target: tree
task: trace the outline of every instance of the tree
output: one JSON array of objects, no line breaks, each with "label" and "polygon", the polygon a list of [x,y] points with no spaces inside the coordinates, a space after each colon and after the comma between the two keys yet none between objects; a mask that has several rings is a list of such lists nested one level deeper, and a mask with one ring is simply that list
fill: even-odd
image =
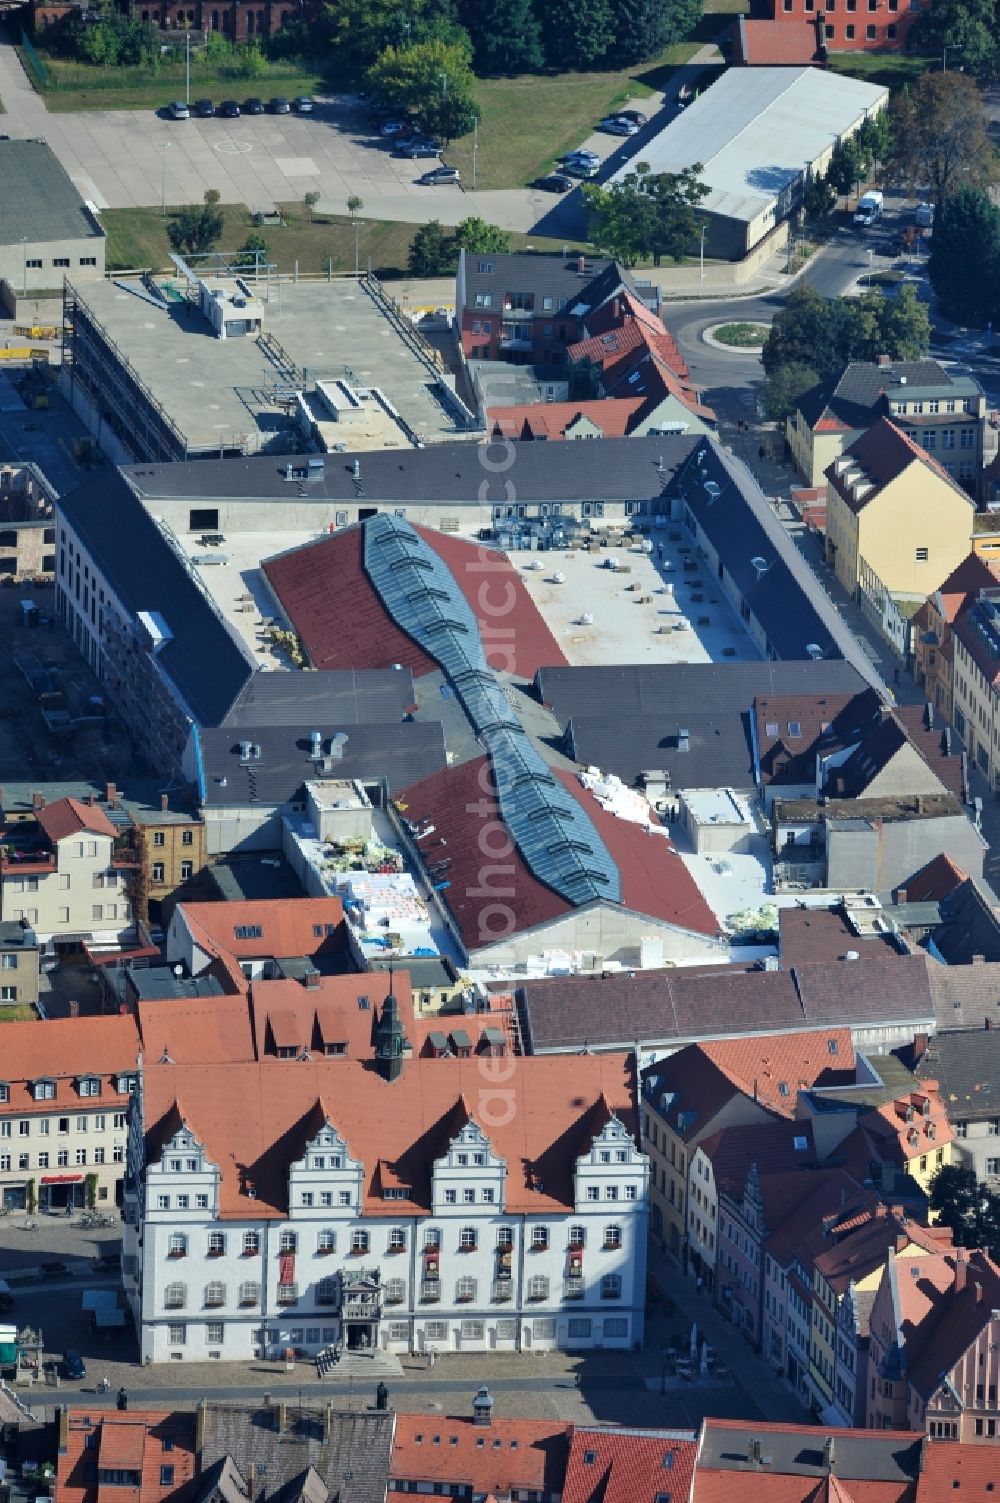
[{"label": "tree", "polygon": [[250,233],[237,254],[234,264],[238,266],[242,265],[250,268],[265,267],[270,258],[268,245],[266,241],[260,234]]},{"label": "tree", "polygon": [[592,240],[604,251],[629,265],[649,254],[657,267],[665,256],[680,262],[691,252],[698,237],[699,222],[697,206],[709,190],[697,179],[702,165],[697,163],[679,173],[652,173],[647,163],[641,162],[620,182],[607,188],[586,184],[583,191],[589,209]]},{"label": "tree", "polygon": [[935,54],[943,58],[946,45],[953,62],[983,82],[992,81],[1000,70],[1000,45],[997,38],[997,12],[995,0],[935,0],[933,8],[921,9],[907,35],[907,47],[915,52]]},{"label": "tree", "polygon": [[771,416],[779,419],[791,411],[798,397],[813,385],[833,379],[852,360],[874,361],[883,353],[895,360],[920,358],[929,349],[930,325],[928,311],[911,287],[901,287],[895,298],[886,298],[880,289],[872,289],[858,298],[825,299],[806,284],[796,285],[773,321],[761,355],[766,375],[765,394]]},{"label": "tree", "polygon": [[368,86],[378,99],[394,110],[414,116],[422,129],[448,143],[472,129],[481,114],[472,93],[474,83],[468,49],[438,39],[401,48],[387,47],[367,73]]},{"label": "tree", "polygon": [[315,222],[315,209],[320,200],[321,194],[315,190],[311,190],[304,195],[304,204],[310,216],[310,221]]},{"label": "tree", "polygon": [[1000,1254],[1000,1195],[979,1183],[974,1170],[956,1165],[945,1165],[938,1170],[930,1181],[929,1205],[939,1222],[951,1228],[957,1245],[984,1249],[995,1260]]},{"label": "tree", "polygon": [[827,172],[827,178],[838,194],[849,196],[853,193],[857,185],[866,179],[871,169],[871,158],[857,134],[838,142],[833,151]]},{"label": "tree", "polygon": [[703,0],[616,0],[614,7],[616,33],[611,50],[615,59],[622,63],[632,63],[655,56],[669,44],[689,34],[703,15]]},{"label": "tree", "polygon": [[888,160],[891,154],[893,145],[893,118],[888,110],[884,109],[865,119],[858,131],[857,138],[859,144],[869,158],[874,168]]},{"label": "tree", "polygon": [[944,311],[962,324],[982,327],[988,322],[1000,319],[1000,211],[982,189],[963,188],[946,201],[935,223],[928,268],[931,283]]},{"label": "tree", "polygon": [[460,13],[472,39],[477,72],[484,75],[510,75],[538,70],[544,66],[545,59],[540,25],[535,14],[531,0],[465,0]]},{"label": "tree", "polygon": [[213,207],[217,206],[221,201],[221,191],[215,188],[207,188],[203,194],[203,202],[206,206]]},{"label": "tree", "polygon": [[[452,0],[325,0],[320,27],[328,46],[335,52],[338,63],[350,71],[362,71],[370,67],[387,47],[404,47],[426,38],[426,33],[442,21],[452,24]],[[311,36],[308,52],[315,48],[317,39]]]},{"label": "tree", "polygon": [[208,252],[221,236],[224,226],[223,214],[217,206],[206,203],[202,206],[192,205],[179,209],[167,225],[167,236],[172,249],[179,254],[190,255]]},{"label": "tree", "polygon": [[817,222],[827,217],[837,205],[837,190],[831,183],[827,175],[818,174],[810,177],[803,196],[803,210],[807,220]]},{"label": "tree", "polygon": [[911,90],[903,90],[893,101],[893,171],[895,178],[913,188],[928,189],[937,209],[963,186],[987,188],[997,178],[997,157],[986,131],[981,99],[975,83],[961,73],[925,73]]},{"label": "tree", "polygon": [[456,248],[478,253],[506,254],[511,250],[511,233],[488,223],[481,218],[473,216],[461,221],[455,231],[453,243]]},{"label": "tree", "polygon": [[449,274],[455,270],[457,255],[454,238],[446,234],[439,221],[433,220],[418,228],[411,243],[408,258],[408,267],[411,274],[420,277],[436,277]]},{"label": "tree", "polygon": [[543,9],[543,39],[547,62],[559,70],[591,68],[604,58],[614,41],[616,31],[613,8],[609,0],[549,0]]}]

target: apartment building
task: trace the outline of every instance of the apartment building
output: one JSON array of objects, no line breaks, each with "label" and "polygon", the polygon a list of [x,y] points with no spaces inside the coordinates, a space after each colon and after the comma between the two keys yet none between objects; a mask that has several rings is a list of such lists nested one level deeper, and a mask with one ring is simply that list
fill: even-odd
[{"label": "apartment building", "polygon": [[953,689],[955,646],[952,633],[953,624],[959,611],[971,604],[981,590],[1000,586],[1000,566],[972,551],[929,597],[913,618],[912,648],[914,677],[925,689],[927,699],[941,715],[946,726],[951,724],[954,706]]},{"label": "apartment building", "polygon": [[919,1057],[914,1070],[919,1080],[934,1077],[947,1104],[948,1118],[955,1139],[951,1162],[973,1169],[978,1179],[996,1186],[1000,1181],[1000,1045],[1000,1035],[994,1032],[987,1017],[984,1029],[957,1032],[939,1032],[931,1039],[921,1035],[916,1051]]},{"label": "apartment building", "polygon": [[6,1211],[60,1211],[88,1203],[111,1203],[120,1200],[127,1138],[126,1117],[136,1079],[138,1048],[137,1026],[131,1017],[90,1017],[74,1019],[5,1023],[0,1061],[0,1202]]},{"label": "apartment building", "polygon": [[633,1080],[627,1056],[502,1060],[494,1056],[404,1059],[405,1039],[395,998],[389,994],[376,1017],[374,1059],[304,1055],[227,1066],[224,1094],[216,1065],[147,1063],[130,1126],[123,1271],[144,1361],[272,1359],[289,1348],[311,1357],[331,1346],[352,1351],[630,1349],[643,1337],[649,1163],[638,1147]]},{"label": "apartment building", "polygon": [[125,828],[115,825],[101,807],[66,797],[50,804],[39,801],[33,812],[33,818],[5,824],[0,862],[0,918],[28,923],[43,945],[57,949],[77,946],[84,941],[115,943],[133,925],[130,879],[138,865]]},{"label": "apartment building", "polygon": [[33,929],[24,921],[0,920],[0,1004],[31,1005],[38,1000],[39,964],[38,941]]},{"label": "apartment building", "polygon": [[1000,584],[979,588],[973,598],[963,603],[953,620],[952,635],[954,653],[952,718],[955,729],[963,739],[969,756],[995,789],[1000,788]]}]

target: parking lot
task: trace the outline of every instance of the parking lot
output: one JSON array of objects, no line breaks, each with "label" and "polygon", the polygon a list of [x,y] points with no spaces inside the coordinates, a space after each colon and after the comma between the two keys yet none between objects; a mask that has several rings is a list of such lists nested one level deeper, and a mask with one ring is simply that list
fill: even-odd
[{"label": "parking lot", "polygon": [[[163,111],[94,111],[50,114],[30,85],[12,45],[0,37],[0,93],[5,109],[3,130],[14,137],[44,137],[82,194],[100,209],[184,204],[200,201],[206,188],[218,189],[224,203],[244,203],[254,211],[300,201],[306,192],[320,192],[319,212],[344,214],[348,196],[359,196],[369,217],[413,223],[435,219],[452,226],[473,212],[507,229],[551,234],[576,233],[569,227],[579,218],[579,194],[562,201],[543,191],[521,188],[477,193],[474,210],[467,195],[472,183],[422,188],[416,181],[434,162],[398,159],[370,122],[367,106],[354,96],[316,97],[314,114],[170,120],[165,99]],[[613,136],[599,135],[587,140],[604,160],[625,144]],[[657,104],[655,97],[644,103],[651,111]]]}]

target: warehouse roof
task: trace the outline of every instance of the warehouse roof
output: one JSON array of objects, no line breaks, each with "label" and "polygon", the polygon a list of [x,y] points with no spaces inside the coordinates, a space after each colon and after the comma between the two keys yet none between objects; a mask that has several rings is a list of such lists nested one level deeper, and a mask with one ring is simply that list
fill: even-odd
[{"label": "warehouse roof", "polygon": [[[256,671],[256,665],[176,551],[170,546],[156,522],[136,499],[117,471],[104,472],[58,499],[57,508],[133,617],[141,612],[161,619],[169,635],[157,652],[157,665],[174,686],[190,714],[201,725],[219,725]],[[176,465],[178,470],[199,466]]]},{"label": "warehouse roof", "polygon": [[[653,173],[679,172],[701,162],[700,180],[711,189],[699,209],[747,223],[757,217],[803,174],[804,164],[825,156],[833,140],[848,132],[861,118],[879,109],[886,97],[885,88],[806,66],[798,68],[735,68],[728,71],[640,150]],[[634,170],[635,161],[628,161],[611,177],[612,184]]]},{"label": "warehouse roof", "polygon": [[11,245],[26,240],[29,245],[44,242],[104,238],[104,232],[90,213],[65,170],[47,144],[33,140],[0,140],[0,181],[4,185],[0,200],[0,244]]},{"label": "warehouse roof", "polygon": [[824,661],[803,660],[778,662],[773,660],[588,666],[547,666],[539,669],[534,684],[541,701],[550,706],[560,723],[599,710],[618,716],[644,717],[662,711],[665,704],[684,723],[683,716],[748,710],[758,695],[769,693],[856,693],[865,686],[853,665],[837,659]]},{"label": "warehouse roof", "polygon": [[307,719],[314,719],[320,728],[338,729],[345,724],[399,722],[414,705],[413,678],[407,670],[365,670],[348,668],[342,670],[316,671],[305,674],[283,673],[257,674],[246,686],[232,707],[225,723],[230,727],[295,726]]}]

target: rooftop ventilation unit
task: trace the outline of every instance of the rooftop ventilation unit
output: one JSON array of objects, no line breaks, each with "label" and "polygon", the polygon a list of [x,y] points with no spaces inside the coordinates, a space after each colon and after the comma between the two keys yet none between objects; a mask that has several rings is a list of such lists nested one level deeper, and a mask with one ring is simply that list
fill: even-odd
[{"label": "rooftop ventilation unit", "polygon": [[706,480],[703,483],[703,487],[709,500],[709,504],[714,504],[721,494],[721,488],[716,481]]},{"label": "rooftop ventilation unit", "polygon": [[257,744],[249,740],[240,740],[239,747],[240,761],[246,763],[261,759],[261,747]]}]

